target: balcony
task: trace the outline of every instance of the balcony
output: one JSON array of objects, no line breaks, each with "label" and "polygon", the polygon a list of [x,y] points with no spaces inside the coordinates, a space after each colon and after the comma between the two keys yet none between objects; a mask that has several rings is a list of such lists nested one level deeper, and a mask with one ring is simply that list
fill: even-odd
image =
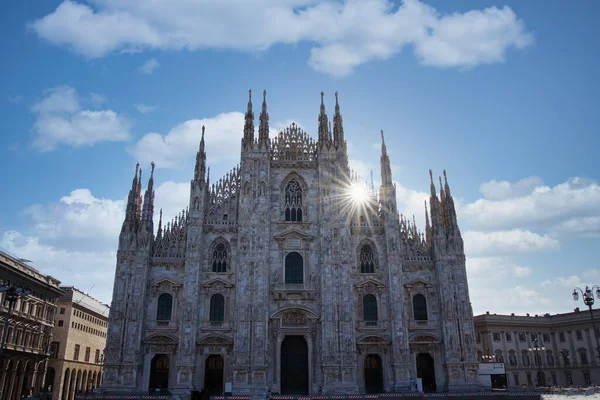
[{"label": "balcony", "polygon": [[276,284],[273,288],[272,293],[275,300],[306,300],[311,301],[315,300],[316,295],[316,291],[313,285],[309,284]]},{"label": "balcony", "polygon": [[387,329],[389,325],[387,321],[357,321],[356,325],[356,329],[359,331],[378,331]]},{"label": "balcony", "polygon": [[204,332],[227,332],[231,331],[231,325],[229,321],[204,321],[202,324],[201,330]]},{"label": "balcony", "polygon": [[175,332],[178,330],[178,326],[177,321],[169,320],[156,320],[152,321],[149,321],[149,326],[147,327],[151,330],[159,331],[164,332]]}]

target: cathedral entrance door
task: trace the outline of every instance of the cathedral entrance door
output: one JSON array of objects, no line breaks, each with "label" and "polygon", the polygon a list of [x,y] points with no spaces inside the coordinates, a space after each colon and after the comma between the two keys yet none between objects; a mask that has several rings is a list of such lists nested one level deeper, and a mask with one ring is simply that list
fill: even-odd
[{"label": "cathedral entrance door", "polygon": [[379,393],[383,392],[382,366],[381,359],[378,355],[370,354],[365,359],[364,369],[365,375],[365,385],[366,393],[369,394]]},{"label": "cathedral entrance door", "polygon": [[207,394],[215,396],[222,395],[223,385],[223,358],[219,355],[211,355],[206,359],[205,372],[204,389]]},{"label": "cathedral entrance door", "polygon": [[164,354],[158,354],[152,359],[151,363],[151,367],[149,383],[149,391],[155,391],[164,389],[166,390],[169,386],[169,357]]},{"label": "cathedral entrance door", "polygon": [[435,372],[434,361],[429,353],[419,353],[416,360],[417,368],[417,377],[422,379],[423,392],[436,392],[437,386],[436,388]]},{"label": "cathedral entrance door", "polygon": [[308,378],[309,374],[308,357],[308,347],[305,339],[301,336],[286,336],[283,341],[281,348],[281,394],[292,394],[307,395],[309,385]]}]

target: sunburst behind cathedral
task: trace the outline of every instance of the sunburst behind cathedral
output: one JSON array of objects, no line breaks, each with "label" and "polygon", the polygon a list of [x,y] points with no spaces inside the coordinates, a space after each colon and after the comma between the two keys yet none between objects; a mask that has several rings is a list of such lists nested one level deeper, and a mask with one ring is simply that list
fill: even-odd
[{"label": "sunburst behind cathedral", "polygon": [[323,92],[318,117],[318,136],[314,140],[295,123],[271,138],[265,91],[256,132],[250,92],[242,138],[240,163],[214,184],[207,174],[204,126],[190,186],[189,206],[171,221],[154,227],[153,165],[146,191],[142,194],[141,171],[136,167],[119,242],[114,290],[105,356],[104,389],[135,392],[166,391],[188,397],[195,391],[219,395],[230,386],[234,394],[348,394],[409,391],[412,378],[421,378],[424,390],[433,392],[475,389],[478,385],[473,320],[468,291],[463,244],[448,183],[440,181],[438,195],[430,170],[431,198],[425,205],[426,225],[423,232],[412,221],[399,214],[388,152],[381,132],[381,186],[377,189],[351,172],[337,92],[332,127],[325,110]]}]

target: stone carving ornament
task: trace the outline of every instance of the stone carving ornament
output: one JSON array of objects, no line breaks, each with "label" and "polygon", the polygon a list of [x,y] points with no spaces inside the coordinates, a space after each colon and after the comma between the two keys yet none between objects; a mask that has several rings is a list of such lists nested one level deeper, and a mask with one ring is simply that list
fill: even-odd
[{"label": "stone carving ornament", "polygon": [[283,325],[286,326],[302,326],[306,325],[307,320],[305,315],[299,312],[289,312],[284,315],[283,320]]}]

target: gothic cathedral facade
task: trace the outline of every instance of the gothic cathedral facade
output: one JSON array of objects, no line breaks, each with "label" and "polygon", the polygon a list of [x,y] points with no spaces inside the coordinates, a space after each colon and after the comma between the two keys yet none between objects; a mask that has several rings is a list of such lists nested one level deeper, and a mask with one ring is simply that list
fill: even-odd
[{"label": "gothic cathedral facade", "polygon": [[212,185],[206,170],[204,127],[190,186],[189,207],[164,226],[161,218],[155,233],[153,180],[154,166],[142,202],[141,171],[136,168],[119,242],[115,281],[105,354],[104,389],[135,392],[165,390],[186,397],[198,390],[217,395],[231,387],[233,394],[349,394],[409,391],[412,378],[421,378],[424,391],[437,392],[477,389],[477,369],[473,317],[468,291],[464,252],[453,200],[447,181],[436,190],[431,174],[431,198],[425,205],[426,223],[424,233],[398,212],[395,187],[382,131],[381,160],[381,185],[378,191],[349,170],[347,148],[337,94],[332,127],[328,122],[322,94],[316,141],[294,124],[270,138],[265,92],[256,137],[250,96],[243,129],[240,164]]}]

